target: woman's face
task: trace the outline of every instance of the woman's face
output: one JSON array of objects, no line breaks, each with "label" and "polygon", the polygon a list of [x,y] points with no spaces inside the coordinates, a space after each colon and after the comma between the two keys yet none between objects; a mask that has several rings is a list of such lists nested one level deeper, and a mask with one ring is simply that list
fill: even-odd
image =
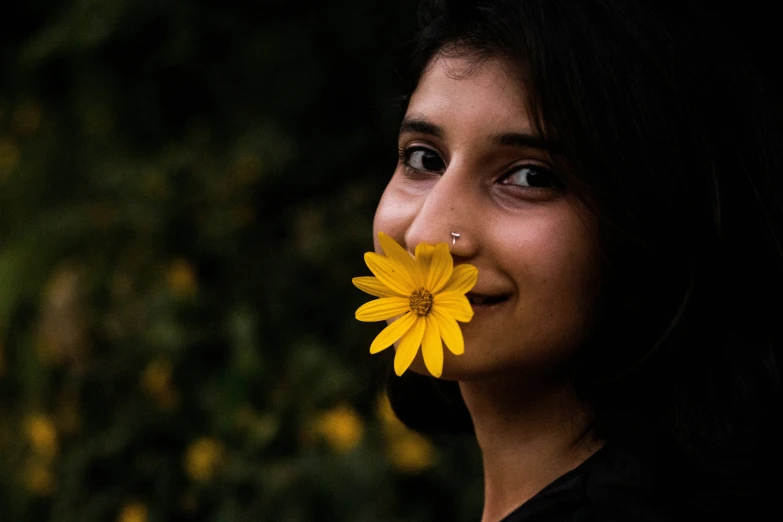
[{"label": "woman's face", "polygon": [[[468,263],[478,267],[478,282],[469,295],[475,313],[471,322],[461,324],[465,340],[465,353],[457,357],[446,351],[443,378],[469,381],[509,372],[529,371],[535,373],[562,366],[587,335],[598,287],[595,232],[591,219],[576,200],[561,189],[546,143],[537,135],[529,113],[525,87],[500,59],[477,62],[468,58],[436,58],[429,64],[412,96],[399,135],[400,160],[378,206],[374,222],[375,250],[380,252],[376,234],[382,230],[412,252],[418,243],[452,243],[452,232],[461,234],[452,248],[455,264]],[[427,374],[420,353],[411,369]]]}]

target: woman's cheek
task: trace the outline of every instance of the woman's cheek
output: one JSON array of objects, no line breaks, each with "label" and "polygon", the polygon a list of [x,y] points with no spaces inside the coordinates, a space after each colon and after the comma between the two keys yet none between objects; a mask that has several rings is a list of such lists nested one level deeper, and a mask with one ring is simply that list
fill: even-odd
[{"label": "woman's cheek", "polygon": [[392,237],[400,244],[404,244],[405,231],[412,220],[415,216],[415,208],[412,201],[397,191],[393,180],[383,194],[376,210],[373,226],[373,232],[375,251],[380,252],[380,246],[378,242],[378,232],[382,231]]}]

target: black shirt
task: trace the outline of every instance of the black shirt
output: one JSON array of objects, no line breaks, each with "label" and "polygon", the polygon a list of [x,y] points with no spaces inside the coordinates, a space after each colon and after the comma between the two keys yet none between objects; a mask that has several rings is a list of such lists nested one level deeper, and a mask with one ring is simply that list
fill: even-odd
[{"label": "black shirt", "polygon": [[607,445],[597,451],[576,468],[558,478],[506,517],[501,522],[660,522],[677,520],[676,511],[666,506],[672,506],[671,498],[660,491],[659,482],[655,480],[656,473],[652,467],[643,465],[630,454],[615,447]]}]

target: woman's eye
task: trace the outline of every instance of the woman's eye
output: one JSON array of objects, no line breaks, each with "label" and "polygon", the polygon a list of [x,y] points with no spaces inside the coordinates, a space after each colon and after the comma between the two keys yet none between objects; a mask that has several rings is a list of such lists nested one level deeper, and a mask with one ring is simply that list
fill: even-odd
[{"label": "woman's eye", "polygon": [[554,176],[550,170],[544,167],[533,165],[523,165],[504,177],[501,183],[526,187],[539,188],[552,188],[555,184]]},{"label": "woman's eye", "polygon": [[416,170],[427,171],[439,171],[444,170],[445,166],[439,155],[430,149],[421,147],[412,147],[404,151],[404,163]]}]

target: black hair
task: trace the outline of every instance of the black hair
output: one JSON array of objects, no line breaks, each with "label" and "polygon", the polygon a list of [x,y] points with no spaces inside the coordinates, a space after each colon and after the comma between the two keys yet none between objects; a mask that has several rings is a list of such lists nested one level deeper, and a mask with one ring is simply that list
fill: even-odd
[{"label": "black hair", "polygon": [[[740,499],[759,492],[755,476],[781,464],[781,401],[778,359],[783,342],[783,272],[781,184],[783,161],[783,113],[774,77],[764,72],[765,49],[749,41],[753,29],[743,31],[703,1],[659,2],[651,0],[500,0],[454,1],[423,1],[420,11],[422,25],[412,63],[410,93],[427,64],[440,53],[470,56],[478,60],[495,56],[519,67],[540,132],[561,146],[566,188],[583,202],[598,222],[606,284],[598,328],[574,361],[575,390],[594,409],[594,431],[603,440],[655,454],[701,474]],[[456,384],[407,372],[401,379],[391,375],[386,387],[394,411],[407,426],[426,433],[472,431],[472,425]]]}]

